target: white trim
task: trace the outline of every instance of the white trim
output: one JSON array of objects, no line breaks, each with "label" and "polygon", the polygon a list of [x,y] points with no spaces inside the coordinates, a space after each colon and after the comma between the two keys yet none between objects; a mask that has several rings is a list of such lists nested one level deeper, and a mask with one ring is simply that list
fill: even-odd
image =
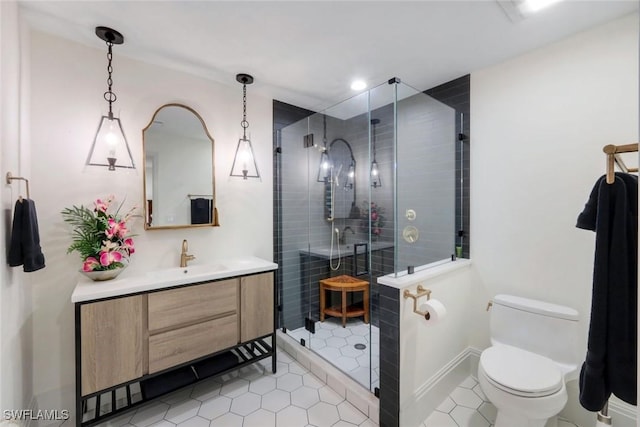
[{"label": "white trim", "polygon": [[469,376],[476,377],[477,367],[481,351],[472,347],[468,347],[456,356],[433,375],[417,389],[412,396],[405,397],[401,397],[402,401],[400,407],[400,425],[405,426],[419,426],[436,408],[461,382]]}]

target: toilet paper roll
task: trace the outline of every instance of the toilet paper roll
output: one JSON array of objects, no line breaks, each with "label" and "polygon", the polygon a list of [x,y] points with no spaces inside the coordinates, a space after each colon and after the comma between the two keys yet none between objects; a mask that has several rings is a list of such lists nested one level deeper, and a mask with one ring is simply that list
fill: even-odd
[{"label": "toilet paper roll", "polygon": [[431,299],[424,303],[418,308],[422,312],[426,312],[425,319],[429,324],[435,324],[442,320],[446,315],[447,311],[445,306],[439,300],[435,299]]}]

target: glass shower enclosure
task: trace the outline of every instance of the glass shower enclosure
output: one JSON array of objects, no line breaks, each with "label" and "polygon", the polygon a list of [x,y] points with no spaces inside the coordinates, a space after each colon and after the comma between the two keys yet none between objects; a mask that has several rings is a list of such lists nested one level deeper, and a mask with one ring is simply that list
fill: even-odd
[{"label": "glass shower enclosure", "polygon": [[[299,342],[343,371],[372,392],[379,387],[380,348],[378,327],[380,318],[378,277],[390,274],[397,276],[442,262],[449,262],[454,258],[456,239],[455,208],[456,176],[455,154],[456,138],[456,117],[453,109],[394,78],[383,84],[281,129],[276,136],[276,187],[278,206],[274,211],[277,257],[280,267],[278,277],[280,327]],[[364,282],[366,290],[323,290],[321,299],[321,282],[327,280]]]}]

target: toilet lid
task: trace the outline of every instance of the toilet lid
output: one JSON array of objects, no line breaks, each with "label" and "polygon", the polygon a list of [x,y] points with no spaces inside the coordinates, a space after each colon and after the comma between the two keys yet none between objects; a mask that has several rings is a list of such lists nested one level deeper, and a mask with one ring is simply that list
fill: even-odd
[{"label": "toilet lid", "polygon": [[480,362],[488,380],[496,386],[512,394],[528,397],[540,397],[552,394],[560,390],[563,384],[563,377],[560,368],[549,358],[514,347],[503,345],[490,347],[482,352]]}]

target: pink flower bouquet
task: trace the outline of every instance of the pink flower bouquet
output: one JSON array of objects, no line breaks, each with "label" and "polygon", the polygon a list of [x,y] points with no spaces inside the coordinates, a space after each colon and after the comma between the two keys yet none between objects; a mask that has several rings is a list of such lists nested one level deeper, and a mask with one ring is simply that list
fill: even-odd
[{"label": "pink flower bouquet", "polygon": [[72,234],[73,243],[68,247],[67,254],[75,251],[79,252],[83,261],[82,271],[87,272],[112,270],[125,267],[130,257],[135,251],[133,240],[127,227],[127,223],[134,215],[135,207],[131,209],[123,216],[119,216],[122,204],[116,209],[115,213],[109,213],[109,209],[114,199],[112,195],[105,200],[99,199],[95,201],[93,210],[83,206],[78,207],[66,208],[61,212],[63,219],[74,227]]}]

